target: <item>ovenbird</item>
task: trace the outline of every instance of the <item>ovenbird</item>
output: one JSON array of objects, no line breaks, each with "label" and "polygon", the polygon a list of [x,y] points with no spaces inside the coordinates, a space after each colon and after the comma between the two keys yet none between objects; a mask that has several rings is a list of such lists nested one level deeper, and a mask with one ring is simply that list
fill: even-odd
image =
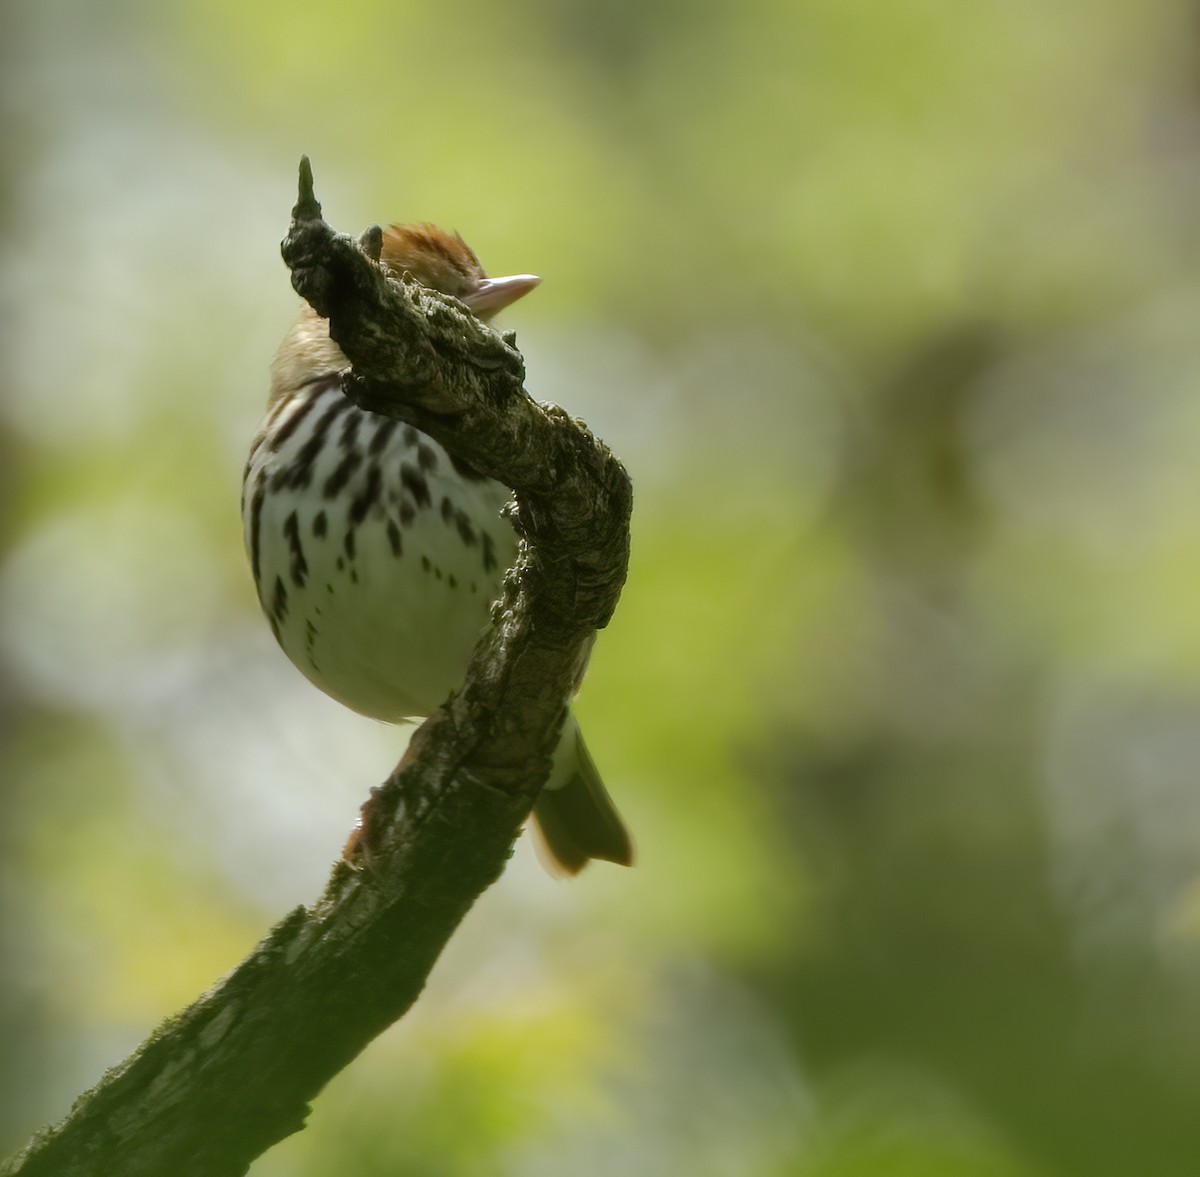
[{"label": "ovenbird", "polygon": [[[361,409],[343,396],[340,379],[350,362],[328,335],[328,324],[307,306],[281,344],[273,362],[267,415],[253,442],[244,475],[242,505],[245,538],[259,600],[282,649],[319,689],[361,714],[392,723],[430,715],[462,680],[469,657],[516,552],[516,534],[500,516],[510,491],[464,463],[411,425]],[[534,817],[554,866],[574,874],[593,857],[628,865],[633,857],[629,837],[597,773],[572,714],[568,711],[550,778],[535,804]],[[426,224],[391,227],[384,232],[380,263],[387,270],[457,299],[484,322],[541,282],[530,274],[490,279],[462,237]]]}]

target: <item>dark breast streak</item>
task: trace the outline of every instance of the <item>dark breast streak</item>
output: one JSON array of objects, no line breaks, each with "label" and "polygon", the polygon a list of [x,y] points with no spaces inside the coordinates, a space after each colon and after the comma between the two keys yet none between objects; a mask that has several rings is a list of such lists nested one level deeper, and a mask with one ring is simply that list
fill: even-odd
[{"label": "dark breast streak", "polygon": [[342,395],[338,379],[313,382],[271,409],[252,450],[243,488],[244,527],[258,594],[277,640],[298,668],[326,692],[361,713],[383,719],[426,713],[456,683],[516,549],[516,536],[499,515],[508,491],[454,458],[437,443],[411,426],[361,410]]},{"label": "dark breast streak", "polygon": [[[496,485],[494,499],[480,484],[492,481],[460,463],[415,428],[361,409],[341,395],[340,380],[334,377],[305,386],[288,401],[273,407],[252,449],[243,492],[244,521],[253,574],[264,607],[274,623],[282,627],[289,611],[288,589],[303,591],[310,580],[325,581],[326,570],[358,584],[359,528],[377,528],[387,554],[400,561],[410,549],[403,536],[428,512],[439,516],[437,533],[423,530],[412,554],[420,568],[442,580],[441,561],[451,553],[443,545],[475,550],[481,574],[477,585],[484,590],[508,552],[498,508],[508,493]],[[308,632],[306,642],[311,657],[316,633]],[[329,539],[337,544],[336,552],[324,550]],[[458,580],[448,573],[447,584],[457,588]],[[474,577],[468,581],[471,594],[478,590]],[[435,507],[433,485],[439,487]]]}]

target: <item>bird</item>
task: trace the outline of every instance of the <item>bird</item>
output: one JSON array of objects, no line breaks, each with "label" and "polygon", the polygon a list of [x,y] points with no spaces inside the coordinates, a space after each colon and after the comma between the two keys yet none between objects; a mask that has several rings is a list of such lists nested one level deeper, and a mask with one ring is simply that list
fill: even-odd
[{"label": "bird", "polygon": [[[292,663],[317,687],[356,713],[397,724],[427,717],[461,684],[472,649],[485,626],[517,549],[516,535],[501,513],[512,493],[409,424],[357,407],[342,393],[342,376],[351,364],[329,335],[328,322],[306,305],[273,357],[265,418],[252,442],[243,477],[242,514],[246,548],[258,599],[279,644]],[[544,859],[552,872],[574,875],[593,858],[631,866],[633,844],[587,749],[573,712],[568,708],[550,774],[532,809]],[[408,279],[453,298],[484,323],[541,283],[535,275],[488,277],[474,252],[458,233],[426,223],[392,225],[383,231],[378,263],[390,277]]]}]

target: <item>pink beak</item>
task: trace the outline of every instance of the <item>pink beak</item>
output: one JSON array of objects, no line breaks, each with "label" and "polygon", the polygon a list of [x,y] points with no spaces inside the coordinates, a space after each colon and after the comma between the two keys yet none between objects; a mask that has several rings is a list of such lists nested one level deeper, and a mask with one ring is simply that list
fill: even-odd
[{"label": "pink beak", "polygon": [[530,275],[517,275],[502,277],[481,279],[475,289],[460,298],[480,318],[487,319],[534,289],[541,281],[541,277]]}]

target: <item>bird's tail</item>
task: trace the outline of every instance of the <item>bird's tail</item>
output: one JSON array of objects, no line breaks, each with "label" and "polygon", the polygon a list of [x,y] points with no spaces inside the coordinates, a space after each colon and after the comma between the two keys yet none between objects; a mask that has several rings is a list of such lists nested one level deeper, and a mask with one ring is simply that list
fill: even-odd
[{"label": "bird's tail", "polygon": [[533,811],[535,826],[540,835],[543,861],[554,873],[576,874],[592,859],[601,859],[623,865],[632,865],[633,851],[631,839],[603,784],[572,713],[568,712],[550,778],[538,798]]}]

